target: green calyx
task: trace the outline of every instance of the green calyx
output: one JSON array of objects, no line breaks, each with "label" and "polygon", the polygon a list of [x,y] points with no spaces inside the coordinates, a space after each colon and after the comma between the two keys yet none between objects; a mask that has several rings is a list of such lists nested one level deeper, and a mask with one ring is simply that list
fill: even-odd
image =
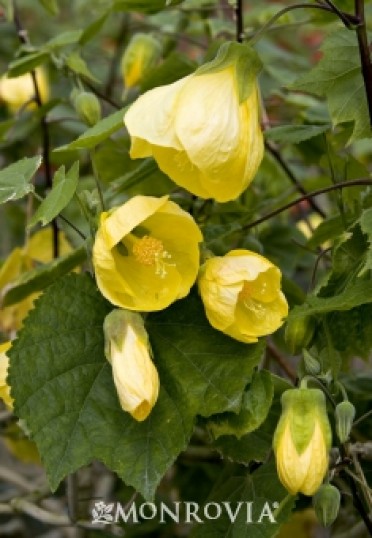
[{"label": "green calyx", "polygon": [[112,354],[112,344],[117,348],[122,348],[124,340],[126,336],[128,326],[130,325],[136,333],[139,339],[148,344],[148,336],[144,324],[142,316],[140,314],[122,309],[115,309],[106,316],[103,326],[105,341],[105,355],[108,361],[111,362]]},{"label": "green calyx", "polygon": [[289,422],[292,439],[298,453],[301,454],[305,451],[310,442],[313,435],[314,429],[316,422],[320,425],[327,448],[329,449],[331,445],[331,431],[327,414],[325,397],[323,393],[320,389],[314,389],[301,388],[297,389],[290,389],[284,392],[282,396],[282,407],[283,411],[280,419],[274,441],[274,446],[279,440]]},{"label": "green calyx", "polygon": [[318,519],[323,526],[326,527],[330,526],[334,522],[337,517],[339,511],[340,505],[341,496],[339,490],[331,484],[326,484],[321,486],[313,498],[313,505]]},{"label": "green calyx", "polygon": [[202,75],[210,73],[215,73],[221,71],[230,67],[234,68],[238,87],[239,97],[240,104],[247,99],[254,89],[257,77],[262,69],[262,62],[253,48],[246,44],[242,44],[235,42],[226,42],[220,48],[215,58],[210,62],[203,65],[196,70],[195,75]]}]

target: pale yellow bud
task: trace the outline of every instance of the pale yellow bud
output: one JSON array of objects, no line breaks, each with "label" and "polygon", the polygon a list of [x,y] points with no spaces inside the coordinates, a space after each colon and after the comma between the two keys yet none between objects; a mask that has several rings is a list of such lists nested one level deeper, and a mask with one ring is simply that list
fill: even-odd
[{"label": "pale yellow bud", "polygon": [[157,401],[159,390],[159,379],[157,371],[151,359],[151,351],[147,333],[140,314],[119,309],[111,312],[106,318],[104,323],[105,345],[105,356],[112,365],[113,377],[122,409],[131,414],[135,420],[142,421],[146,419]]}]

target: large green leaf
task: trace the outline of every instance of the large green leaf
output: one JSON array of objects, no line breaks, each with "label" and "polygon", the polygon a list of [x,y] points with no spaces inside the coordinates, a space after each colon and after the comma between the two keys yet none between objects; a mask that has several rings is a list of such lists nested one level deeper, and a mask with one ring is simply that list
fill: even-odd
[{"label": "large green leaf", "polygon": [[273,399],[274,391],[271,375],[268,371],[263,370],[256,372],[252,379],[251,383],[244,393],[241,410],[238,414],[230,413],[226,413],[212,417],[208,422],[208,426],[215,438],[225,435],[234,435],[239,439],[243,436],[257,429],[263,423],[267,416]]},{"label": "large green leaf", "polygon": [[100,459],[126,482],[139,490],[148,500],[153,497],[157,484],[179,453],[185,448],[193,429],[196,414],[206,416],[227,410],[239,410],[244,389],[262,355],[262,344],[248,346],[236,342],[211,328],[208,324],[199,297],[193,296],[178,302],[165,311],[147,316],[147,326],[161,383],[160,397],[147,421],[139,423],[121,409],[112,379],[111,367],[104,357],[102,324],[105,317],[112,308],[100,295],[92,279],[86,275],[71,275],[61,279],[45,292],[28,318],[10,352],[10,381],[16,414],[25,421],[38,447],[45,465],[51,487],[55,489],[66,475],[94,459]]},{"label": "large green leaf", "polygon": [[368,137],[372,135],[370,127],[365,87],[361,72],[359,52],[356,34],[348,29],[340,29],[326,38],[322,46],[323,57],[312,70],[295,81],[293,88],[299,90],[314,93],[327,98],[330,113],[332,120],[335,125],[346,122],[354,122],[354,129],[351,139],[353,141],[359,138]]},{"label": "large green leaf", "polygon": [[290,319],[297,319],[313,315],[326,314],[335,311],[345,311],[364,304],[372,303],[372,290],[371,281],[359,279],[350,284],[343,292],[332,297],[322,298],[324,297],[308,296],[307,300],[303,305],[294,307],[290,314]]},{"label": "large green leaf", "polygon": [[329,130],[330,126],[327,124],[325,125],[284,125],[271,128],[265,131],[265,137],[270,140],[283,144],[286,143],[293,144],[297,144],[317,136]]},{"label": "large green leaf", "polygon": [[0,171],[0,203],[4,203],[11,200],[18,200],[34,190],[34,186],[31,182],[32,178],[41,164],[42,160],[43,159],[39,156],[31,158],[25,158],[12,164]]},{"label": "large green leaf", "polygon": [[[288,520],[294,506],[295,497],[289,496],[279,481],[273,464],[269,463],[262,466],[251,475],[234,477],[230,477],[215,491],[211,494],[206,503],[221,503],[226,508],[226,502],[230,507],[230,517],[227,510],[222,511],[220,519],[205,520],[203,525],[198,525],[191,534],[192,538],[273,538],[277,533],[281,524]],[[267,515],[262,517],[262,513],[265,506],[270,509],[273,521]],[[251,513],[248,507],[252,507]]]},{"label": "large green leaf", "polygon": [[124,127],[123,118],[127,107],[124,108],[108,116],[101,120],[95,125],[83,133],[80,137],[69,144],[58,148],[54,150],[55,152],[72,151],[79,149],[89,149],[93,148],[112,134],[120,129]]},{"label": "large green leaf", "polygon": [[71,200],[77,188],[79,176],[79,162],[77,161],[66,174],[65,171],[65,167],[63,166],[55,173],[53,181],[53,187],[45,199],[41,203],[37,210],[29,222],[28,227],[34,227],[39,221],[44,226],[53,220],[68,204]]}]

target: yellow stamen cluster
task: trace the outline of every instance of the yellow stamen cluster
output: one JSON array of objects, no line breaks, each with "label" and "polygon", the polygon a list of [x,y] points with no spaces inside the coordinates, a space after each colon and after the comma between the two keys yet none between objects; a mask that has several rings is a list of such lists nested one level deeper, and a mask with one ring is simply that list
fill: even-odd
[{"label": "yellow stamen cluster", "polygon": [[171,258],[171,256],[164,248],[162,241],[156,238],[146,235],[134,243],[132,251],[134,256],[139,263],[148,266],[155,266],[155,273],[163,279],[167,273],[166,266],[175,265],[164,261]]}]

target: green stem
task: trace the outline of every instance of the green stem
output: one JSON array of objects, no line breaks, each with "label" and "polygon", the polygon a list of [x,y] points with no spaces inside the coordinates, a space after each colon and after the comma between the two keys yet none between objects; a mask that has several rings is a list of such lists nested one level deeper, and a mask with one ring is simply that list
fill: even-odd
[{"label": "green stem", "polygon": [[236,41],[240,43],[242,43],[244,39],[244,19],[243,0],[236,0],[235,14],[236,18]]},{"label": "green stem", "polygon": [[364,0],[355,0],[355,15],[359,20],[359,24],[356,29],[357,36],[363,76],[369,112],[370,125],[372,128],[372,65],[366,25],[364,4]]},{"label": "green stem", "polygon": [[308,200],[315,196],[319,196],[319,195],[345,188],[349,187],[366,185],[364,186],[372,185],[372,179],[362,178],[354,180],[342,182],[314,191],[296,199],[276,209],[254,221],[243,226],[242,225],[242,230],[247,230],[252,228],[262,223],[300,203]]},{"label": "green stem", "polygon": [[[262,37],[264,33],[272,27],[276,21],[286,13],[298,9],[316,9],[325,11],[336,14],[334,10],[328,6],[321,4],[298,3],[286,7],[279,11],[264,25],[263,25],[249,41],[250,44],[254,44]],[[354,16],[344,13],[342,19],[345,25],[345,20],[352,22],[356,22]],[[347,25],[350,27],[350,24]]]}]

